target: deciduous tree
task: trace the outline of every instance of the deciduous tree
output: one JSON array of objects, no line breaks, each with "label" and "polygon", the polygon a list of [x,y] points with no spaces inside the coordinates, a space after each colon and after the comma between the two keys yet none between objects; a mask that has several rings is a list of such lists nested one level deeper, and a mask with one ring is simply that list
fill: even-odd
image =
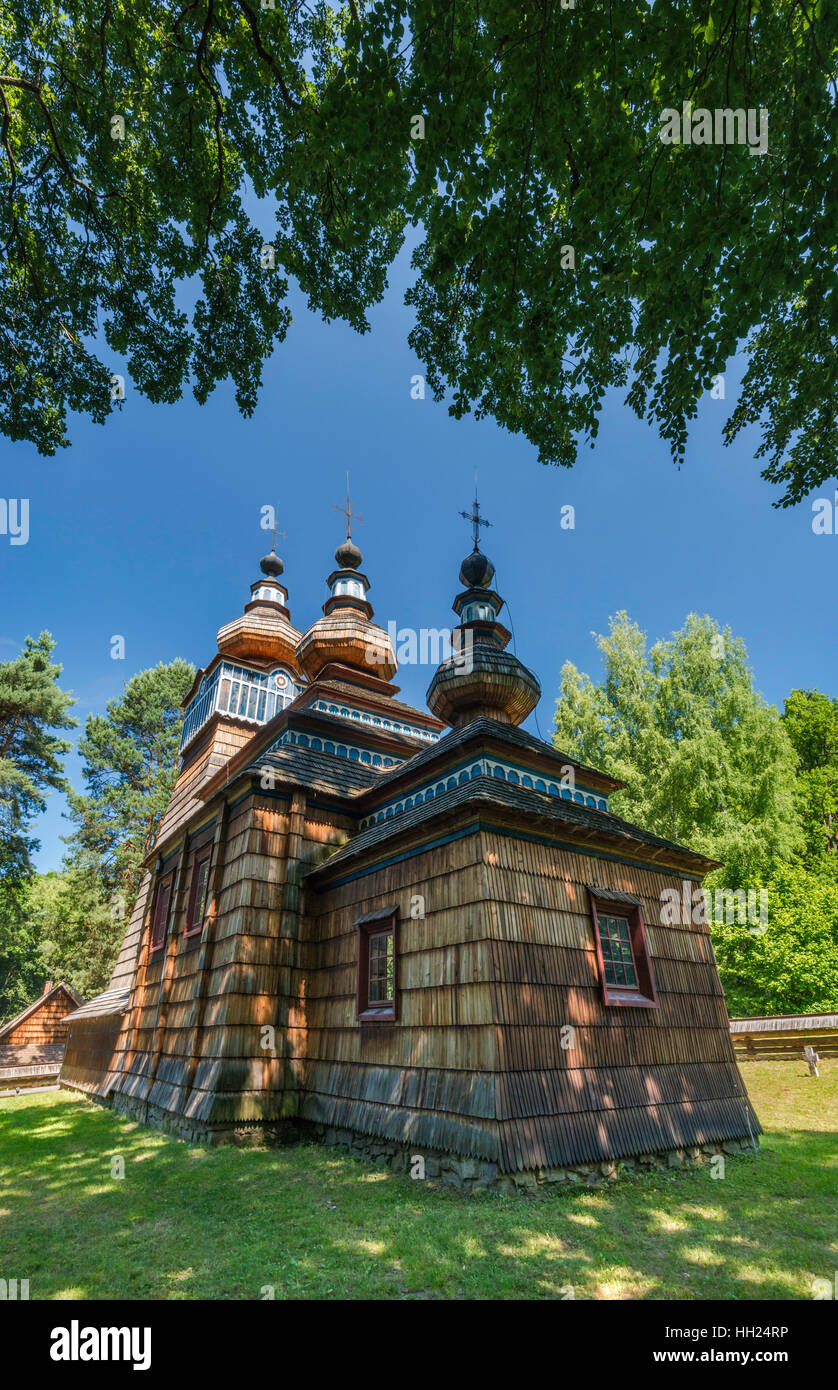
[{"label": "deciduous tree", "polygon": [[[410,338],[433,391],[458,417],[472,410],[526,435],[544,462],[572,465],[581,440],[594,440],[605,393],[614,387],[683,457],[689,423],[714,380],[744,343],[747,368],[733,412],[718,407],[725,440],[758,423],[766,473],[788,505],[833,474],[838,456],[836,229],[838,222],[838,7],[813,0],[625,0],[618,4],[522,5],[516,0],[378,0],[301,6],[294,0],[177,0],[66,0],[59,6],[7,0],[0,25],[0,430],[49,454],[66,443],[69,409],[101,422],[123,402],[116,373],[153,401],[175,401],[189,384],[199,402],[228,377],[243,413],[254,410],[265,360],[289,329],[288,284],[293,278],[314,310],[364,331],[409,228],[417,277],[407,296],[417,316]],[[767,152],[755,155],[735,131],[714,143],[662,143],[666,111],[685,111],[689,128],[692,111],[768,113]]]}]

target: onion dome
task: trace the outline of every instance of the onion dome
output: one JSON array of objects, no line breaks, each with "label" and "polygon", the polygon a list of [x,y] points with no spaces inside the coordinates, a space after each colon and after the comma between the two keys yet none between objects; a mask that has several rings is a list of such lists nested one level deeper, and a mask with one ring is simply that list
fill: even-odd
[{"label": "onion dome", "polygon": [[360,567],[363,558],[361,552],[351,539],[350,536],[335,551],[335,560],[340,568],[356,570]]},{"label": "onion dome", "polygon": [[269,554],[263,557],[260,561],[260,568],[265,575],[270,577],[277,578],[284,572],[284,563],[276,554],[274,549]]},{"label": "onion dome", "polygon": [[459,573],[460,582],[468,589],[479,587],[487,588],[491,585],[495,571],[491,561],[476,548],[463,561]]},{"label": "onion dome", "polygon": [[241,661],[267,661],[283,664],[297,674],[296,648],[302,635],[291,623],[288,607],[288,593],[276,577],[284,572],[283,561],[273,551],[259,562],[264,577],[250,586],[251,597],[242,615],[219,629],[217,638],[218,650],[222,655]]},{"label": "onion dome", "polygon": [[372,622],[373,609],[367,598],[369,580],[358,568],[362,559],[361,553],[348,536],[335,553],[339,568],[328,576],[329,597],[323,607],[323,615],[311,626],[298,643],[296,655],[300,667],[310,679],[314,679],[329,663],[336,662],[388,682],[396,672],[397,666],[393,645],[388,633]]},{"label": "onion dome", "polygon": [[497,620],[504,601],[496,591],[488,587],[494,576],[494,566],[476,549],[463,564],[459,577],[468,587],[456,596],[452,607],[460,620],[452,635],[453,654],[439,665],[430,683],[426,697],[428,707],[435,716],[452,726],[463,726],[480,716],[516,725],[521,723],[537,705],[542,691],[537,678],[514,654],[505,650],[512,634]]}]

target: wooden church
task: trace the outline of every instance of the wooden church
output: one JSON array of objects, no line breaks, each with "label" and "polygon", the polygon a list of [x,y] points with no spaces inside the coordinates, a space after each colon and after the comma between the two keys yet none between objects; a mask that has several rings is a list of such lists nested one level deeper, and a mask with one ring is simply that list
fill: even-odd
[{"label": "wooden church", "polygon": [[276,550],[265,557],[243,614],[220,629],[215,653],[185,701],[181,768],[107,992],[73,1012],[61,1080],[126,1114],[192,1141],[315,1138],[462,1188],[601,1180],[617,1167],[701,1162],[710,1153],[756,1147],[759,1129],[734,1059],[727,1012],[706,923],[668,924],[668,890],[699,884],[711,861],[627,823],[609,811],[609,795],[621,785],[519,728],[541,697],[538,679],[510,652],[492,565],[479,549],[479,507],[474,504],[474,548],[461,565],[453,641],[431,678],[425,710],[398,701],[395,652],[387,632],[375,624],[360,552],[350,536],[338,548],[322,614],[304,633],[293,626]]}]

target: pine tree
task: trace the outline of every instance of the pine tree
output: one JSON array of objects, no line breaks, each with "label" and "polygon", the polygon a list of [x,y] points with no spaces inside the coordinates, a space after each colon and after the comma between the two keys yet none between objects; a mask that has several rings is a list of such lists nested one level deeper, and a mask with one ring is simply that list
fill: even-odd
[{"label": "pine tree", "polygon": [[79,873],[94,870],[101,886],[102,900],[116,904],[120,911],[129,915],[139,886],[141,863],[152,847],[153,838],[170,799],[177,772],[183,700],[194,680],[194,668],[179,658],[168,665],[161,664],[135,675],[126,685],[122,696],[108,704],[105,715],[90,715],[79,743],[87,795],[70,792],[68,799],[76,829],[69,839],[71,864]]},{"label": "pine tree", "polygon": [[31,857],[39,842],[28,833],[33,817],[45,808],[48,790],[64,790],[63,760],[71,745],[51,731],[74,728],[77,722],[68,712],[75,700],[57,684],[63,668],[50,660],[56,643],[46,630],[36,640],[27,636],[22,654],[12,661],[0,663],[0,1018],[8,1018],[26,1004],[41,985],[45,973],[37,937],[25,919],[26,890],[33,871]]}]

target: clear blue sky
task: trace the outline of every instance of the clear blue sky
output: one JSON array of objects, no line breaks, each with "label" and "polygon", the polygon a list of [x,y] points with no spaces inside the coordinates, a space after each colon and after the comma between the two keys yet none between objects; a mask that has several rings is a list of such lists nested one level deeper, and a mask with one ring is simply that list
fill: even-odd
[{"label": "clear blue sky", "polygon": [[[0,660],[17,654],[26,635],[51,630],[79,719],[102,709],[136,670],[180,656],[204,666],[215,651],[216,629],[241,611],[270,540],[259,528],[261,506],[278,502],[292,618],[302,630],[318,616],[342,523],[331,503],[342,500],[346,468],[351,472],[353,504],[366,520],[356,528],[378,621],[416,628],[448,626],[460,560],[471,547],[469,527],[457,514],[472,503],[474,467],[479,468],[481,504],[494,526],[484,535],[521,657],[540,677],[544,698],[528,727],[548,738],[562,663],[568,659],[595,676],[600,668],[591,632],[607,630],[609,616],[623,608],[655,639],[680,627],[689,611],[706,612],[745,639],[758,688],[777,705],[792,686],[838,692],[838,671],[833,612],[838,536],[814,536],[810,500],[784,512],[771,509],[774,491],[759,479],[755,433],[724,450],[719,428],[736,395],[731,374],[725,403],[706,398],[680,472],[657,436],[615,398],[608,403],[595,450],[585,449],[574,471],[542,467],[531,445],[488,422],[452,421],[444,404],[410,399],[410,376],[422,370],[405,342],[412,320],[402,301],[409,273],[403,256],[367,336],[316,320],[297,296],[289,335],[266,368],[260,404],[252,420],[242,420],[226,387],[200,409],[190,397],[176,406],[151,406],[130,389],[124,408],[103,428],[74,419],[71,448],[46,461],[29,444],[0,442],[0,496],[31,498],[30,543],[14,547],[0,535],[3,604],[0,622]],[[55,794],[34,831],[41,837],[40,869],[58,868],[63,851],[63,798]],[[431,670],[413,665],[398,673],[404,699],[422,705]],[[125,637],[126,660],[111,660],[110,640],[116,633]],[[576,508],[575,531],[558,526],[564,503]],[[67,763],[70,779],[81,786],[76,756]]]}]

